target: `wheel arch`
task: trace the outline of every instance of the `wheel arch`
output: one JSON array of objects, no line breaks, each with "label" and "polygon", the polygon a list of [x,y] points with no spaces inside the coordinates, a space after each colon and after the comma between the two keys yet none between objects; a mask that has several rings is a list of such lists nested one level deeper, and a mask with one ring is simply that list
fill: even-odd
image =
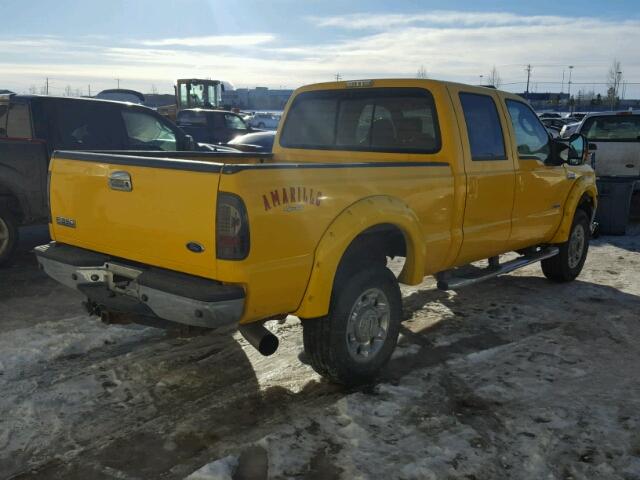
[{"label": "wheel arch", "polygon": [[414,211],[402,201],[394,197],[380,195],[363,199],[346,208],[329,226],[316,247],[312,269],[305,293],[297,310],[294,314],[302,318],[314,318],[323,316],[328,313],[334,282],[339,269],[354,257],[375,262],[381,255],[392,256],[404,253],[406,260],[399,279],[402,283],[413,285],[420,283],[423,279],[426,252],[423,231],[419,220]]},{"label": "wheel arch", "polygon": [[25,218],[27,217],[28,213],[26,206],[22,200],[23,200],[16,192],[14,188],[6,183],[0,182],[0,207],[4,207],[9,209],[19,223],[22,223]]},{"label": "wheel arch", "polygon": [[581,209],[586,212],[591,223],[593,221],[598,202],[597,189],[592,177],[585,176],[580,178],[573,187],[566,200],[560,225],[553,238],[550,243],[555,244],[563,243],[568,240],[574,216],[577,209]]}]

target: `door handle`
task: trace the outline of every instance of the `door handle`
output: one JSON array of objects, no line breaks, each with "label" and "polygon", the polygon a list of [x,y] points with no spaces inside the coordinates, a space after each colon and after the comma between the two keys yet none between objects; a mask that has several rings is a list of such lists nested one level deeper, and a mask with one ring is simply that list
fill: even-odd
[{"label": "door handle", "polygon": [[569,179],[575,179],[576,177],[576,173],[571,171],[567,171],[566,174],[566,178]]},{"label": "door handle", "polygon": [[115,171],[110,174],[108,182],[111,189],[113,190],[124,191],[128,192],[132,191],[132,184],[131,177],[129,173],[125,171]]}]

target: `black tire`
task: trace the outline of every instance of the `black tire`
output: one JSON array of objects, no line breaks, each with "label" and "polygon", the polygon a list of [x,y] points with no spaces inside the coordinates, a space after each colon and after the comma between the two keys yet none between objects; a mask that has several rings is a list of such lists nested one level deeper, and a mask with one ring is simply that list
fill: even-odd
[{"label": "black tire", "polygon": [[[303,337],[305,351],[308,355],[309,362],[316,372],[337,383],[352,385],[367,383],[373,380],[389,359],[396,345],[402,316],[402,298],[397,280],[391,271],[384,266],[369,264],[360,269],[350,269],[337,275],[333,291],[329,314],[325,317],[303,320]],[[361,334],[361,338],[370,338],[369,347],[353,349],[354,345],[364,346],[358,342],[357,334]],[[355,309],[359,309],[361,322],[350,323],[349,318]],[[371,332],[375,329],[380,332],[386,330],[386,335],[375,342]],[[348,336],[349,326],[357,324],[361,327]],[[363,350],[374,351],[371,356],[365,356]],[[386,311],[388,306],[388,313],[379,314],[375,312]]]},{"label": "black tire", "polygon": [[18,225],[15,217],[8,208],[4,206],[0,206],[0,267],[8,264],[18,243]]},{"label": "black tire", "polygon": [[[581,272],[587,257],[590,238],[590,230],[589,219],[584,210],[578,209],[575,214],[568,241],[559,246],[559,254],[541,262],[542,269],[545,276],[552,281],[561,282],[566,282],[574,280]],[[579,261],[577,258],[578,252],[577,244],[572,242],[580,243],[578,239],[581,234],[582,236]]]}]

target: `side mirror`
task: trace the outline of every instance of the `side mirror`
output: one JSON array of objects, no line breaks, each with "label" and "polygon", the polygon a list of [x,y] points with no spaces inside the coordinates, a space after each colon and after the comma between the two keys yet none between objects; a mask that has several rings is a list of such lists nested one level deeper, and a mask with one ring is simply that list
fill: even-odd
[{"label": "side mirror", "polygon": [[548,163],[552,165],[561,165],[564,163],[571,165],[579,165],[583,164],[586,151],[586,147],[587,143],[585,138],[582,134],[574,133],[567,139],[558,138],[554,143],[553,153]]},{"label": "side mirror", "polygon": [[567,163],[571,165],[580,165],[584,163],[586,150],[587,150],[587,143],[586,139],[583,134],[575,133],[569,137],[568,144],[568,150]]}]

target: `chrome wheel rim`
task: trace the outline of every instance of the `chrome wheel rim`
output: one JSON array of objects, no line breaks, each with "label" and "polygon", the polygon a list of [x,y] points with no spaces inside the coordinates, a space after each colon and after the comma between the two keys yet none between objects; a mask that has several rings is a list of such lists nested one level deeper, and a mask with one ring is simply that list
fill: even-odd
[{"label": "chrome wheel rim", "polygon": [[359,362],[371,361],[381,350],[386,340],[388,333],[391,311],[388,300],[384,292],[377,288],[371,288],[359,295],[352,308],[348,318],[346,339],[348,350],[352,358]]},{"label": "chrome wheel rim", "polygon": [[2,254],[6,249],[9,243],[9,229],[7,223],[0,217],[0,254]]},{"label": "chrome wheel rim", "polygon": [[583,225],[579,224],[575,226],[575,227],[571,235],[568,248],[568,259],[569,267],[572,269],[576,268],[579,264],[582,258],[584,249],[586,236],[585,231]]}]

